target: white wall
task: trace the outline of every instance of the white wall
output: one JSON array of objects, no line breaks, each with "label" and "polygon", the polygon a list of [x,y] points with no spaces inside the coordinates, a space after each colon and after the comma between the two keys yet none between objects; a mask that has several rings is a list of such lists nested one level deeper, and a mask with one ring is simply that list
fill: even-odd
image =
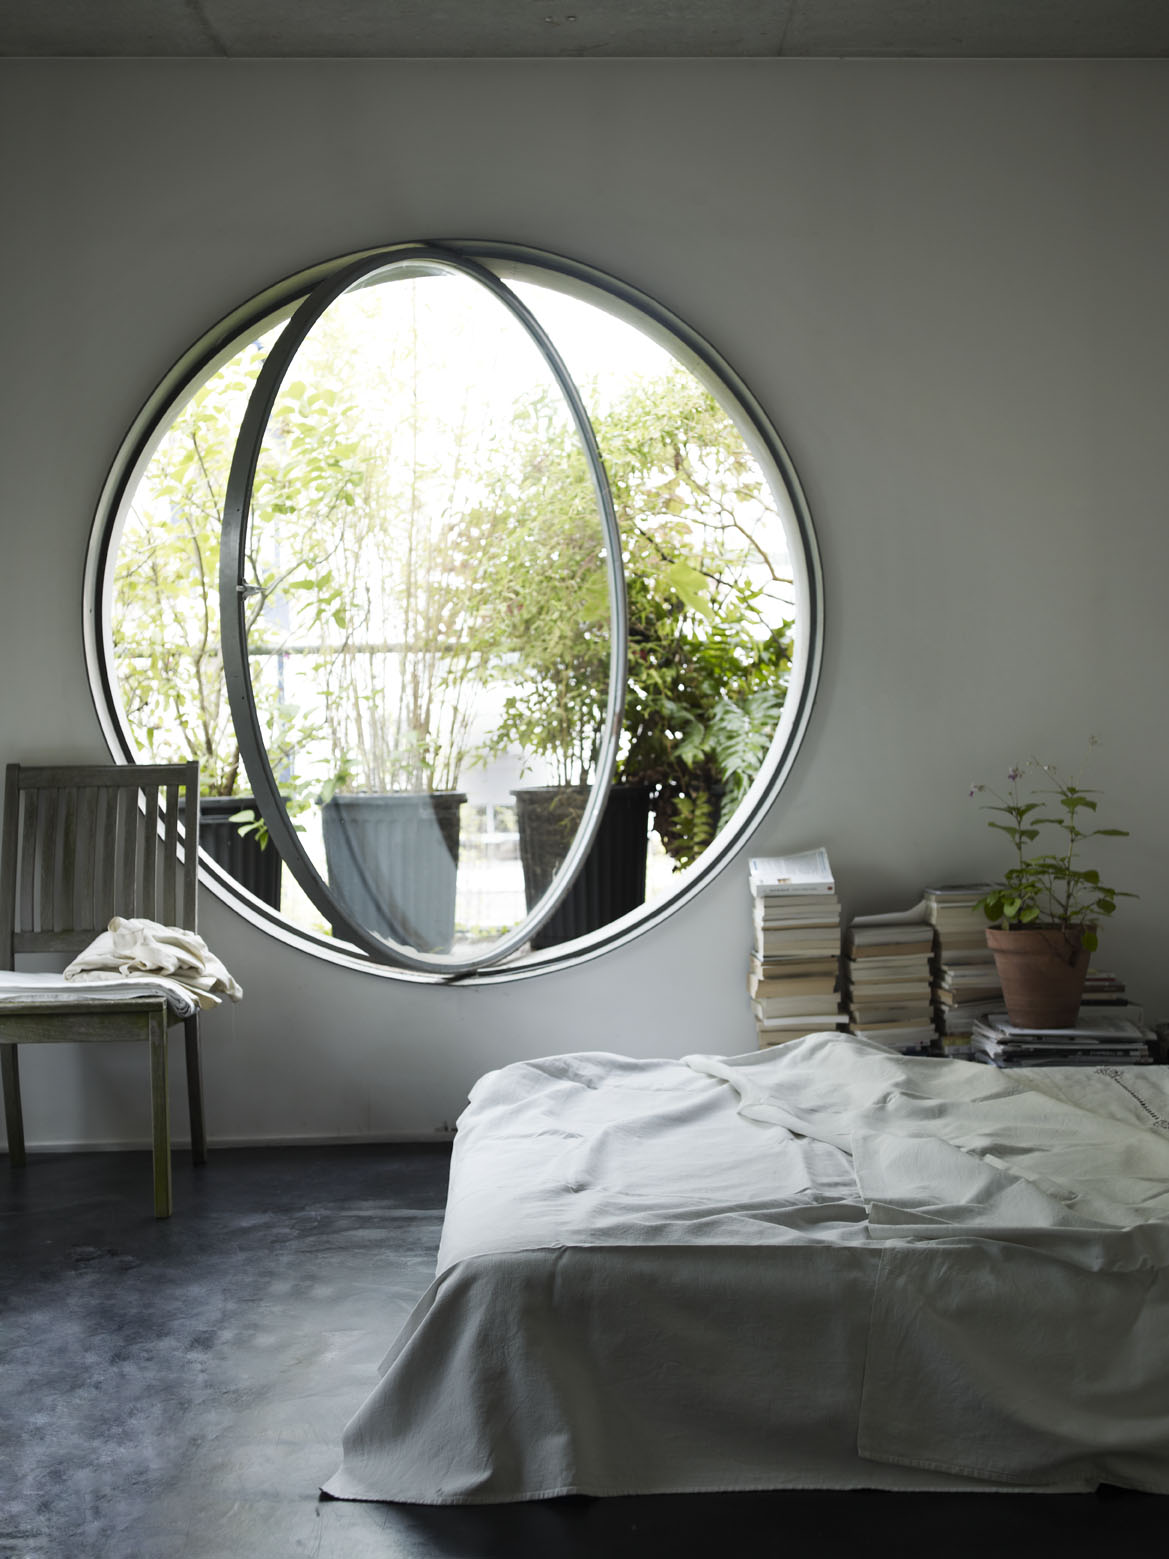
[{"label": "white wall", "polygon": [[[653,293],[704,333],[741,372],[778,423],[808,492],[825,562],[829,641],[820,695],[797,769],[752,850],[828,845],[848,912],[906,903],[925,882],[994,872],[1002,859],[966,791],[1028,753],[1073,765],[1093,732],[1102,742],[1091,772],[1131,840],[1110,843],[1099,864],[1139,895],[1110,926],[1101,952],[1158,1020],[1169,1015],[1164,787],[1169,761],[1164,680],[1169,526],[1165,524],[1169,95],[1165,63],[689,61],[625,62],[8,62],[1,67],[4,367],[1,382],[0,760],[93,760],[104,755],[82,662],[81,597],[85,545],[101,480],[130,419],[164,370],[214,319],[279,276],[333,254],[412,237],[493,236],[569,253]],[[743,976],[750,921],[742,873],[731,868],[687,909],[625,949],[572,971],[491,989],[421,990],[378,975],[341,971],[278,945],[208,898],[204,930],[247,988],[246,1002],[205,1024],[210,1127],[215,1140],[426,1133],[457,1115],[472,1079],[509,1058],[600,1047],[644,1055],[752,1047]],[[25,1052],[26,1123],[32,1143],[147,1140],[143,1055],[121,1046]]]}]

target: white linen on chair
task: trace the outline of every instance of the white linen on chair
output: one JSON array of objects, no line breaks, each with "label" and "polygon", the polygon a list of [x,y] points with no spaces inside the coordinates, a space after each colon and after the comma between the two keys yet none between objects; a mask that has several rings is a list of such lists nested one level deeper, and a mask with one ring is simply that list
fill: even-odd
[{"label": "white linen on chair", "polygon": [[114,917],[100,935],[65,968],[64,979],[77,983],[98,984],[152,976],[186,989],[202,1010],[217,1006],[224,996],[236,1002],[242,998],[242,989],[200,935],[184,928],[168,926],[149,919]]}]

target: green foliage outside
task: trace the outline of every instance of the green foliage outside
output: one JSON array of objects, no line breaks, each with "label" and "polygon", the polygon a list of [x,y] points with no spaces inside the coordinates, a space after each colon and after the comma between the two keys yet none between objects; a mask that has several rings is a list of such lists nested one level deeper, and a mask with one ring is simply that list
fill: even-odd
[{"label": "green foliage outside", "polygon": [[[475,428],[452,413],[442,453],[418,434],[416,333],[373,386],[344,374],[307,372],[281,390],[257,473],[249,538],[247,624],[253,686],[272,765],[296,812],[335,787],[374,790],[456,788],[463,765],[512,749],[546,758],[562,782],[588,782],[595,762],[608,678],[608,612],[598,510],[579,440],[551,393],[520,398],[507,424]],[[620,522],[630,617],[630,669],[618,778],[650,785],[657,831],[674,860],[686,865],[700,854],[752,781],[775,733],[790,670],[789,623],[775,624],[783,574],[744,517],[764,515],[770,500],[755,464],[726,415],[689,374],[679,369],[655,382],[637,384],[595,419]],[[121,542],[115,572],[114,650],[118,686],[137,744],[152,759],[198,757],[207,794],[238,795],[245,787],[224,684],[217,606],[218,555],[223,499],[238,425],[265,348],[253,343],[192,397],[161,444]],[[472,716],[484,686],[501,691],[503,713],[487,740],[472,746]],[[281,683],[284,667],[308,667],[320,698],[302,710]],[[369,408],[392,392],[408,409],[393,426]],[[323,361],[340,348],[325,335],[318,347]]]},{"label": "green foliage outside", "polygon": [[[223,507],[232,452],[246,402],[266,349],[254,342],[192,396],[155,453],[141,499],[127,516],[117,555],[114,582],[114,651],[116,680],[129,726],[142,753],[155,761],[199,759],[203,794],[231,796],[245,788],[239,748],[232,726],[224,676],[218,607],[218,570]],[[274,769],[279,773],[317,732],[256,663],[256,695]],[[332,453],[272,492],[269,499],[290,514],[311,501],[326,508],[344,501],[354,473],[329,465]],[[283,584],[281,572],[251,556],[248,579],[258,589],[245,606],[249,642],[261,649],[273,642],[268,606]],[[325,401],[304,396],[297,407],[295,436],[328,446],[332,429]]]},{"label": "green foliage outside", "polygon": [[[689,374],[678,368],[662,379],[640,385],[594,420],[622,535],[630,630],[629,674],[617,779],[650,786],[655,828],[666,850],[682,866],[697,858],[749,787],[769,747],[782,709],[790,667],[790,622],[778,623],[769,590],[788,581],[743,518],[767,510],[769,501],[758,467],[720,407]],[[560,783],[587,784],[593,772],[604,713],[608,667],[607,602],[597,506],[579,442],[555,417],[547,395],[524,405],[514,424],[515,470],[468,521],[469,535],[498,538],[486,558],[480,585],[494,603],[492,662],[514,683],[488,752],[512,747],[553,759]],[[537,553],[520,554],[507,536],[538,530],[545,539]],[[515,531],[499,521],[518,513],[527,521]]]}]

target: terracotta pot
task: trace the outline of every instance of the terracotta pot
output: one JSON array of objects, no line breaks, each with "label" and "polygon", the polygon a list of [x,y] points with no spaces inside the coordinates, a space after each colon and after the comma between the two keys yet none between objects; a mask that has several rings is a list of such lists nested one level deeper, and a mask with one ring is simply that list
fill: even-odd
[{"label": "terracotta pot", "polygon": [[1084,927],[1025,927],[1006,929],[988,928],[985,934],[1003,985],[1003,996],[1009,1020],[1017,1026],[1038,1029],[1073,1027],[1078,1015],[1090,954],[1081,944]]}]

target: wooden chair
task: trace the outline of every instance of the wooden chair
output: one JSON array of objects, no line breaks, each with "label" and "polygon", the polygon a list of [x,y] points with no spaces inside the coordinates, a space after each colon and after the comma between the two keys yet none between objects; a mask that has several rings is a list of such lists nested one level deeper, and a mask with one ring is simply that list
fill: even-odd
[{"label": "wooden chair", "polygon": [[[164,766],[26,767],[13,763],[7,768],[0,867],[0,968],[14,970],[16,954],[78,955],[115,916],[148,918],[197,931],[198,763]],[[196,1165],[206,1162],[198,1014],[185,1019],[172,1016],[163,995],[97,999],[80,984],[64,1000],[26,999],[0,1004],[0,1062],[10,1158],[16,1166],[26,1163],[17,1046],[30,1043],[144,1040],[148,1043],[153,1131],[154,1210],[159,1218],[172,1212],[167,1031],[170,1024],[184,1022],[192,1155]]]}]

